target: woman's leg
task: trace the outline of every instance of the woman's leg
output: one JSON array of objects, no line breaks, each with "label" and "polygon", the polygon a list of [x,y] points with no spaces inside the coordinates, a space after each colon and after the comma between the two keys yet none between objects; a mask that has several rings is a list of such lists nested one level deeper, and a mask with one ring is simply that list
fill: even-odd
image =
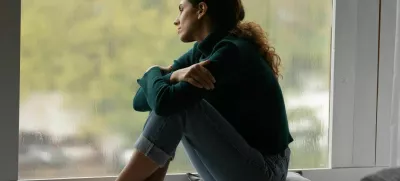
[{"label": "woman's leg", "polygon": [[159,168],[147,179],[144,181],[164,181],[166,174],[168,170],[169,163],[167,163],[167,165],[161,168]]},{"label": "woman's leg", "polygon": [[203,180],[208,181],[216,181],[200,158],[197,152],[193,148],[185,136],[184,138],[183,136],[182,141],[185,151],[189,158],[192,164]]},{"label": "woman's leg", "polygon": [[199,157],[215,180],[220,181],[264,180],[262,181],[275,180],[279,180],[275,178],[282,178],[285,173],[280,173],[283,171],[276,171],[275,165],[271,168],[258,151],[250,147],[246,142],[226,120],[209,104],[205,101],[201,101],[187,109],[169,117],[164,117],[158,116],[153,113],[149,116],[147,123],[141,136],[138,140],[135,146],[137,150],[133,156],[131,161],[118,178],[119,181],[142,181],[150,177],[156,170],[165,166],[171,159],[175,152],[177,146],[183,135],[189,142],[191,147],[197,152]]},{"label": "woman's leg", "polygon": [[165,117],[159,116],[152,112],[149,116],[147,120],[142,133],[135,144],[135,150],[129,162],[118,177],[116,181],[147,181],[159,179],[167,172],[167,167],[174,155],[176,148],[182,137],[183,127],[181,119],[173,119],[177,116]]},{"label": "woman's leg", "polygon": [[248,145],[246,141],[238,133],[209,103],[203,101],[187,111],[185,127],[183,143],[188,152],[191,159],[196,169],[199,168],[198,173],[207,181],[238,181],[247,180],[278,181],[286,179],[287,169],[287,165],[289,160],[290,150],[281,153],[276,155],[264,156],[258,151]]},{"label": "woman's leg", "polygon": [[158,167],[156,163],[155,163],[145,155],[142,152],[135,150],[130,160],[126,166],[124,168],[116,180],[117,181],[144,181],[148,178],[155,172],[157,171]]}]

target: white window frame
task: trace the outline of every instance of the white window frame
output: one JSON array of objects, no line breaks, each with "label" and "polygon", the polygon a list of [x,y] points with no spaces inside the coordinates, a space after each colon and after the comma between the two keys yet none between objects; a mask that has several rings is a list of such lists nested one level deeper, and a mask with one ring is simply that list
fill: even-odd
[{"label": "white window frame", "polygon": [[[334,7],[332,35],[332,76],[330,139],[331,150],[330,155],[331,169],[314,169],[304,170],[304,175],[312,180],[320,181],[327,180],[358,180],[365,175],[391,165],[391,153],[397,152],[397,148],[390,144],[390,126],[398,120],[398,109],[391,109],[395,103],[392,98],[395,92],[393,88],[395,84],[393,77],[395,73],[393,68],[395,60],[394,55],[395,50],[396,28],[396,15],[398,2],[394,0],[337,0],[333,2]],[[0,180],[18,180],[18,147],[19,117],[20,35],[21,0],[1,0],[0,5],[0,106],[0,142],[3,146],[0,150]],[[113,181],[116,177],[94,177],[91,178],[61,179],[71,181]],[[166,180],[171,181],[187,180],[183,174],[167,175]],[[46,181],[53,181],[58,179],[47,179]]]},{"label": "white window frame", "polygon": [[400,49],[399,45],[400,37],[400,1],[388,0],[384,0],[382,4],[381,15],[380,52],[379,65],[379,84],[377,121],[376,158],[376,166],[400,166],[398,162],[400,148],[398,143],[400,140],[398,137],[400,119],[399,110],[400,82],[399,78],[395,79],[395,75],[399,73],[400,69],[399,65],[400,63]]}]

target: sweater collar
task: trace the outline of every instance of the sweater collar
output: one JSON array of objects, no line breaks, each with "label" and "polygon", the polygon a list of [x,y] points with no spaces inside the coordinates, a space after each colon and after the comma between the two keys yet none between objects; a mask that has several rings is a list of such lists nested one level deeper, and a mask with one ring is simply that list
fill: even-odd
[{"label": "sweater collar", "polygon": [[219,42],[226,36],[228,35],[228,31],[216,30],[214,31],[212,31],[203,41],[199,42],[198,49],[201,53],[207,57],[211,54],[213,50],[215,45]]}]

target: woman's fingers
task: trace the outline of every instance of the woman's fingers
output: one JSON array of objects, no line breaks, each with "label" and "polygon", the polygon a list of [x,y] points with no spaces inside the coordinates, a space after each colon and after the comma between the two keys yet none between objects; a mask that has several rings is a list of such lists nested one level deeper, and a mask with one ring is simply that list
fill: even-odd
[{"label": "woman's fingers", "polygon": [[199,74],[196,70],[193,70],[191,74],[190,73],[190,78],[197,82],[197,83],[201,85],[200,89],[201,88],[203,88],[210,89],[208,85],[204,80]]},{"label": "woman's fingers", "polygon": [[208,71],[208,69],[203,66],[205,66],[211,63],[211,61],[209,60],[205,60],[207,61],[203,61],[197,64],[201,66],[199,66],[202,70],[203,71],[204,71],[209,78],[210,79],[211,79],[214,84],[216,81],[212,74]]},{"label": "woman's fingers", "polygon": [[201,88],[206,88],[207,90],[214,89],[215,78],[212,75],[203,65],[205,65],[209,64],[210,61],[207,60],[207,61],[202,62],[191,66],[186,73],[185,77],[185,81],[189,82],[191,84],[196,87]]},{"label": "woman's fingers", "polygon": [[204,88],[203,85],[193,78],[191,77],[189,77],[189,79],[188,77],[186,81],[196,87],[200,88]]},{"label": "woman's fingers", "polygon": [[193,77],[207,89],[210,90],[210,89],[214,89],[214,86],[213,81],[208,74],[209,74],[208,70],[204,70],[205,68],[201,66],[196,66],[193,71]]},{"label": "woman's fingers", "polygon": [[210,62],[210,60],[207,60],[203,61],[199,63],[198,64],[202,66],[208,65]]},{"label": "woman's fingers", "polygon": [[207,78],[207,79],[211,81],[211,83],[215,83],[216,81],[212,74],[211,75],[211,71],[210,73],[209,70],[202,66],[201,65],[199,69],[204,73]]}]

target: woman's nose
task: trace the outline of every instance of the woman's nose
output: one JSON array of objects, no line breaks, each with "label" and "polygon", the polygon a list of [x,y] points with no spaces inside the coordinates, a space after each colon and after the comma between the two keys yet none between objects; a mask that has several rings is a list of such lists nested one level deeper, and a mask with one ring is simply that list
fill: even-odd
[{"label": "woman's nose", "polygon": [[176,18],[174,22],[174,25],[178,26],[179,24],[179,18]]}]

